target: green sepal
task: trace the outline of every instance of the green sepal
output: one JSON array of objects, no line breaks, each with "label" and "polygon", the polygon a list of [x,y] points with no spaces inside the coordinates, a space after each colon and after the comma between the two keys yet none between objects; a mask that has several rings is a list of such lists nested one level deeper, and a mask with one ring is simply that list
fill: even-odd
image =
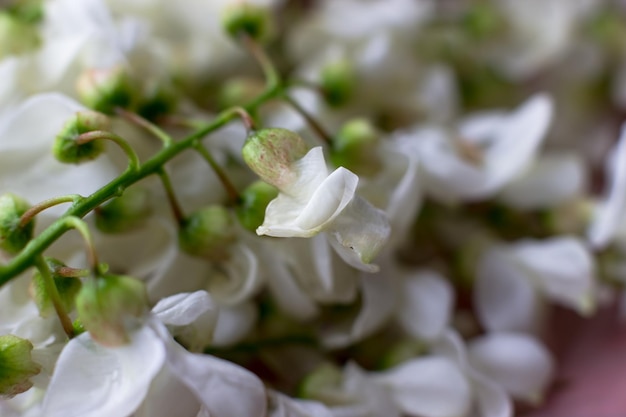
[{"label": "green sepal", "polygon": [[[68,267],[63,263],[55,258],[46,257],[46,262],[51,273],[65,311],[70,312],[74,309],[76,297],[82,287],[82,283],[79,278],[72,276],[65,276],[61,273]],[[50,297],[46,290],[46,284],[39,270],[34,272],[31,287],[34,299],[39,311],[41,317],[47,317],[55,313],[54,306]]]},{"label": "green sepal", "polygon": [[0,397],[9,398],[21,393],[25,392],[31,388],[33,384],[30,378],[38,374],[41,370],[41,366],[34,362],[31,354],[33,347],[31,342],[13,335],[4,335],[0,337]]},{"label": "green sepal", "polygon": [[33,237],[35,225],[35,219],[31,220],[23,226],[19,226],[21,217],[30,207],[27,201],[16,195],[11,193],[7,193],[0,196],[0,249],[5,251],[10,254],[16,254],[22,250]]}]

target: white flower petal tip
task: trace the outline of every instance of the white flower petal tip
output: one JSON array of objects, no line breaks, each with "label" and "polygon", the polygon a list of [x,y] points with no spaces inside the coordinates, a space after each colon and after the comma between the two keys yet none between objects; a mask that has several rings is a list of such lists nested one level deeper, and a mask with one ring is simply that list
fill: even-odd
[{"label": "white flower petal tip", "polygon": [[624,123],[621,128],[620,136],[618,142],[612,150],[606,167],[607,175],[610,184],[604,201],[599,204],[594,211],[592,220],[587,232],[587,238],[593,248],[598,249],[604,249],[611,241],[614,237],[619,227],[620,222],[623,221],[626,208],[626,123]]}]

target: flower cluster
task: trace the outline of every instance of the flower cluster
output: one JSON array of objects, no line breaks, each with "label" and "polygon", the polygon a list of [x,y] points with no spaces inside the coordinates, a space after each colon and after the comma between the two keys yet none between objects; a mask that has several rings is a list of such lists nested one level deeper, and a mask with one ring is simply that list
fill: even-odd
[{"label": "flower cluster", "polygon": [[626,124],[618,131],[626,104],[626,11],[609,1],[505,0],[446,2],[435,0],[208,0],[14,0],[0,12],[0,332],[0,415],[10,417],[362,417],[373,416],[466,417],[512,417],[542,407],[557,379],[559,351],[548,343],[556,310],[586,318],[612,304],[626,304],[622,291],[626,275]]}]

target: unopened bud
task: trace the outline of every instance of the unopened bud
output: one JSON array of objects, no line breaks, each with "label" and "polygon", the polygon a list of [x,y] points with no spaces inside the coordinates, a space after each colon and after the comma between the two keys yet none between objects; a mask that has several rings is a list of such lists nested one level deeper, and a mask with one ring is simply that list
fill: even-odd
[{"label": "unopened bud", "polygon": [[213,260],[225,259],[228,255],[227,249],[230,244],[235,241],[236,236],[233,218],[227,209],[221,206],[213,205],[204,208],[192,214],[184,221],[179,233],[179,243],[181,248],[186,252],[192,255]]},{"label": "unopened bud", "polygon": [[295,179],[296,174],[292,168],[292,164],[303,157],[308,151],[307,146],[303,139],[296,133],[283,128],[268,128],[254,132],[249,136],[244,145],[242,151],[244,160],[249,167],[264,181],[280,189],[286,185],[291,184]]},{"label": "unopened bud", "polygon": [[242,192],[240,203],[236,210],[237,215],[240,222],[247,230],[254,232],[264,221],[266,207],[278,194],[278,190],[274,187],[262,181],[256,181],[250,185]]},{"label": "unopened bud", "polygon": [[328,64],[322,69],[320,83],[325,98],[328,103],[333,106],[340,106],[346,103],[351,97],[355,87],[355,82],[356,78],[354,69],[351,63],[347,60],[341,59]]},{"label": "unopened bud", "polygon": [[104,275],[93,280],[87,281],[83,286],[75,300],[80,321],[84,327],[91,335],[94,340],[106,346],[117,346],[125,344],[130,341],[128,333],[131,327],[137,324],[139,320],[147,311],[148,301],[145,284],[138,280],[127,276],[111,275]]},{"label": "unopened bud", "polygon": [[91,69],[82,73],[78,79],[76,87],[79,97],[84,104],[94,110],[107,114],[113,114],[116,107],[126,108],[130,107],[133,102],[135,94],[133,83],[127,71],[121,66],[108,69]]},{"label": "unopened bud", "polygon": [[273,33],[274,27],[273,17],[269,8],[257,4],[253,4],[245,1],[235,1],[231,4],[227,5],[223,11],[222,18],[222,23],[224,28],[229,35],[235,38],[244,34],[257,41],[264,42],[270,39]]},{"label": "unopened bud", "polygon": [[331,159],[336,166],[343,166],[361,176],[369,176],[377,173],[381,166],[381,162],[377,145],[380,135],[376,128],[366,119],[352,119],[344,124],[337,136],[334,138]]},{"label": "unopened bud", "polygon": [[[65,311],[70,312],[74,309],[76,297],[82,287],[82,283],[80,279],[74,276],[66,276],[63,271],[72,270],[59,260],[52,258],[46,258],[46,262],[53,278],[54,283]],[[54,307],[46,286],[44,279],[39,271],[36,271],[33,276],[33,280],[31,286],[32,295],[39,310],[41,317],[47,317],[54,313]]]},{"label": "unopened bud", "polygon": [[320,401],[332,404],[337,403],[343,403],[341,389],[343,378],[341,370],[334,365],[329,363],[324,363],[318,367],[304,378],[298,389],[298,397]]},{"label": "unopened bud", "polygon": [[41,367],[32,360],[31,353],[33,346],[31,342],[13,335],[4,335],[0,337],[0,397],[10,398],[16,395],[24,392],[31,388],[33,384],[29,379],[40,372]]},{"label": "unopened bud", "polygon": [[109,129],[109,121],[108,117],[100,113],[89,111],[77,112],[71,119],[69,119],[66,123],[59,134],[56,136],[52,150],[55,157],[59,162],[78,164],[95,159],[104,152],[105,148],[104,142],[99,140],[90,141],[85,143],[78,143],[77,141],[80,135],[89,132]]},{"label": "unopened bud", "polygon": [[31,220],[23,226],[20,225],[21,216],[31,207],[24,199],[11,193],[0,195],[0,249],[5,251],[10,254],[15,254],[22,250],[32,238],[34,233],[35,221]]},{"label": "unopened bud", "polygon": [[149,216],[151,209],[149,204],[150,194],[147,189],[140,187],[132,187],[125,190],[121,196],[113,199],[95,210],[97,228],[106,233],[118,233],[128,231],[139,225]]},{"label": "unopened bud", "polygon": [[143,97],[137,109],[137,113],[149,120],[156,120],[160,117],[170,114],[176,110],[178,97],[172,87],[169,85],[161,83],[151,83],[144,91]]},{"label": "unopened bud", "polygon": [[225,82],[220,91],[219,98],[219,103],[222,108],[227,108],[237,106],[241,106],[249,102],[262,93],[265,88],[265,84],[261,81],[257,79],[245,78],[235,78]]}]

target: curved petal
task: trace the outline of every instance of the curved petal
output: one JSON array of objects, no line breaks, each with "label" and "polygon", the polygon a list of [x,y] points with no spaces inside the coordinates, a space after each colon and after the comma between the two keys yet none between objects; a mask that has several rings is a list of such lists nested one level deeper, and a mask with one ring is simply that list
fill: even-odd
[{"label": "curved petal", "polygon": [[268,417],[333,417],[333,415],[328,408],[321,403],[315,401],[311,401],[291,398],[274,390],[268,390],[269,410]]},{"label": "curved petal", "polygon": [[228,417],[237,416],[262,417],[266,415],[266,394],[264,385],[256,375],[233,363],[208,355],[190,353],[170,339],[167,348],[167,364],[175,376],[193,392],[212,417]]},{"label": "curved petal", "polygon": [[128,416],[140,405],[147,393],[152,380],[163,366],[165,358],[165,349],[162,341],[150,328],[144,327],[133,334],[130,345],[114,348],[106,348],[98,345],[85,333],[69,342],[61,354],[44,400],[41,414],[49,417],[95,417]]},{"label": "curved petal", "polygon": [[571,153],[569,154],[561,154],[543,155],[539,157],[534,165],[521,177],[514,180],[503,189],[497,198],[511,206],[526,210],[554,207],[582,194],[586,186],[587,180],[587,172],[582,160],[578,155]]},{"label": "curved petal", "polygon": [[605,248],[615,234],[618,229],[618,224],[623,220],[626,209],[626,122],[622,126],[619,140],[612,152],[615,159],[613,170],[608,176],[610,184],[604,200],[600,207],[595,211],[593,219],[587,233],[588,238],[593,247],[600,249]]},{"label": "curved petal", "polygon": [[460,369],[453,362],[446,358],[434,356],[429,356],[410,360],[398,366],[373,377],[375,381],[388,386],[396,402],[406,414],[428,417],[461,417],[467,415],[470,409],[472,392],[470,385]]},{"label": "curved petal", "polygon": [[555,364],[548,350],[535,338],[524,334],[508,333],[492,333],[471,341],[468,347],[468,355],[469,361],[474,368],[500,385],[513,397],[535,404],[540,403],[547,387],[553,377]]},{"label": "curved petal", "polygon": [[397,313],[400,323],[408,334],[416,338],[424,340],[433,340],[443,333],[450,320],[453,304],[454,293],[451,284],[437,273],[432,271],[417,271],[405,277],[400,288],[400,306]]},{"label": "curved petal", "polygon": [[179,293],[161,300],[152,308],[152,314],[165,325],[182,326],[190,324],[206,313],[210,313],[217,318],[217,307],[210,296],[206,291],[200,290],[192,293]]},{"label": "curved petal", "polygon": [[493,248],[484,253],[479,262],[473,296],[478,316],[482,324],[490,331],[533,331],[539,323],[540,303],[531,279],[510,253],[505,248]]},{"label": "curved petal", "polygon": [[580,314],[587,315],[593,312],[595,308],[594,289],[594,260],[590,251],[580,239],[572,236],[564,236],[541,241],[527,241],[514,245],[512,250],[519,261],[532,275],[543,291],[550,299],[576,309]]},{"label": "curved petal", "polygon": [[261,277],[259,270],[259,262],[257,256],[246,244],[238,243],[233,246],[230,251],[230,259],[221,264],[216,265],[208,277],[208,283],[206,287],[216,300],[226,305],[237,305],[251,298],[259,289],[263,283]]},{"label": "curved petal", "polygon": [[223,347],[224,346],[231,346],[246,337],[253,328],[258,318],[258,310],[255,304],[247,302],[234,306],[224,306],[220,308],[219,313],[211,342],[211,346]]}]

